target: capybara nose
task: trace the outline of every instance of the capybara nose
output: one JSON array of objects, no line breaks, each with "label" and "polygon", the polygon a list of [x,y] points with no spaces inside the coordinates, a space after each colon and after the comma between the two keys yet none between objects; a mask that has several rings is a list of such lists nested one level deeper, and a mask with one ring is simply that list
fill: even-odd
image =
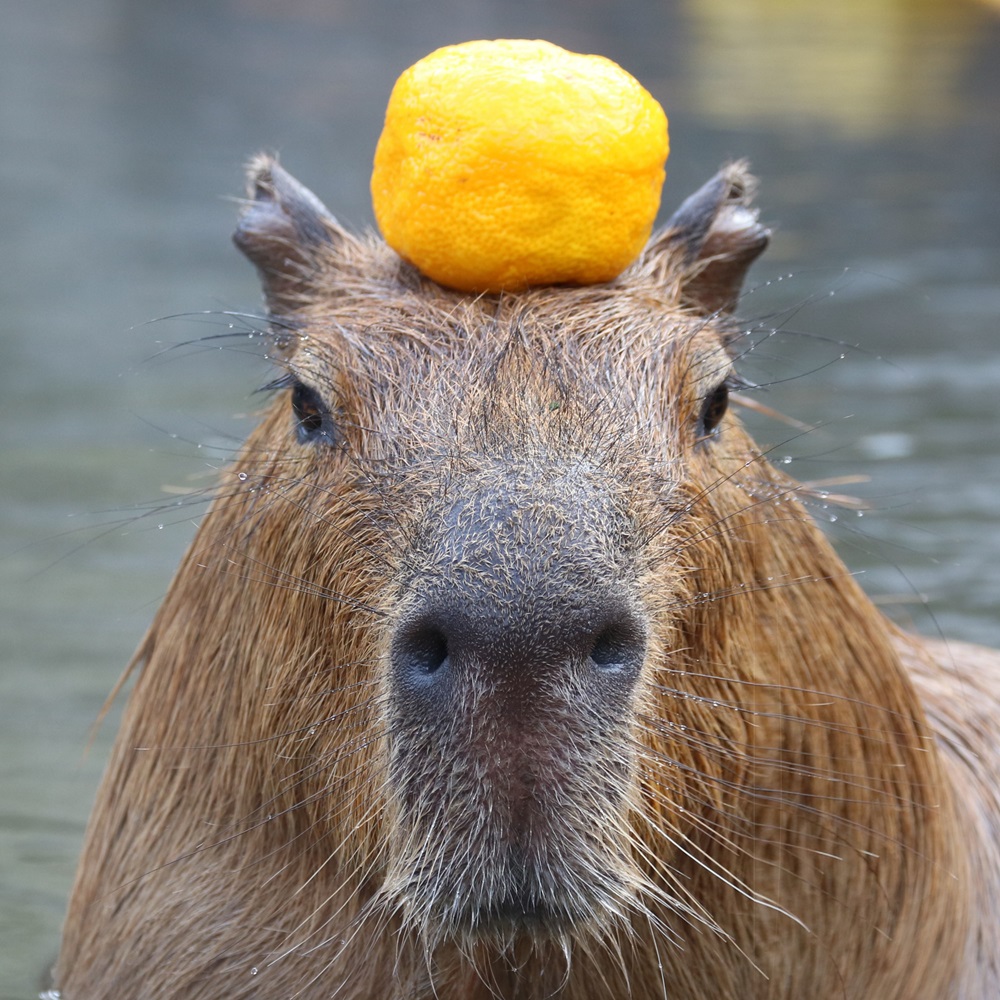
[{"label": "capybara nose", "polygon": [[470,593],[432,596],[405,618],[397,630],[391,645],[392,674],[397,697],[426,712],[443,711],[456,700],[472,695],[494,697],[528,706],[537,694],[555,689],[585,691],[621,706],[638,676],[646,654],[647,630],[641,615],[617,596],[568,594],[559,599],[550,593],[536,601],[529,595],[491,595],[490,599],[474,591]]}]

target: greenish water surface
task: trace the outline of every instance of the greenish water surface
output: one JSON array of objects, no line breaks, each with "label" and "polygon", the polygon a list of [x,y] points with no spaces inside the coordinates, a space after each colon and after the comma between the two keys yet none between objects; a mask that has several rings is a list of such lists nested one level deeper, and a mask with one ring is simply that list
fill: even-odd
[{"label": "greenish water surface", "polygon": [[772,248],[754,270],[741,312],[762,341],[744,366],[750,378],[771,384],[766,403],[820,428],[806,436],[753,417],[759,435],[801,480],[835,482],[858,474],[868,481],[830,488],[866,497],[865,514],[816,505],[848,562],[895,618],[923,631],[1000,645],[1000,323],[1000,9],[970,0],[852,0],[838,4],[731,0],[393,3],[389,0],[186,0],[39,0],[6,10],[0,40],[0,230],[2,238],[0,610],[0,998],[29,998],[52,955],[89,805],[114,727],[113,716],[86,750],[101,705],[156,608],[194,526],[176,491],[203,485],[252,424],[253,389],[267,378],[263,362],[232,345],[164,349],[226,328],[222,318],[163,319],[177,314],[258,308],[255,277],[229,244],[244,158],[270,148],[350,226],[370,224],[367,176],[388,92],[400,70],[438,45],[476,37],[545,37],[576,50],[607,53],[643,81],[668,110],[673,143],[663,204],[668,212],[729,158],[748,156],[761,180],[759,206],[775,232]]}]

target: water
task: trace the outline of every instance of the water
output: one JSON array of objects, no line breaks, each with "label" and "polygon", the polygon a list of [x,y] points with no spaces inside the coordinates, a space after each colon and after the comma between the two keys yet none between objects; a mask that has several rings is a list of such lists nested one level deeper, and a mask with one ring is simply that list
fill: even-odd
[{"label": "water", "polygon": [[[1000,10],[971,0],[846,0],[840,3],[723,0],[557,3],[364,0],[34,1],[6,11],[0,39],[0,231],[4,232],[0,424],[3,440],[0,566],[3,633],[0,720],[0,997],[29,998],[57,946],[59,924],[89,804],[114,725],[106,725],[85,754],[91,723],[150,618],[193,528],[176,491],[201,486],[252,422],[252,389],[268,377],[253,348],[166,350],[177,342],[227,330],[227,318],[147,321],[197,310],[255,310],[259,297],[251,270],[228,245],[243,159],[259,148],[278,149],[286,165],[352,226],[371,222],[366,178],[388,91],[398,71],[439,44],[475,37],[536,36],[615,58],[643,80],[668,109],[673,145],[663,203],[671,209],[729,157],[748,156],[762,180],[759,202],[776,235],[741,310],[760,345],[745,359],[746,374],[772,385],[765,402],[820,429],[808,435],[754,416],[754,428],[797,477],[866,498],[865,514],[816,502],[851,565],[896,618],[921,629],[1000,645],[996,608],[1000,585],[1000,349]],[[871,481],[836,485],[855,473]]]}]

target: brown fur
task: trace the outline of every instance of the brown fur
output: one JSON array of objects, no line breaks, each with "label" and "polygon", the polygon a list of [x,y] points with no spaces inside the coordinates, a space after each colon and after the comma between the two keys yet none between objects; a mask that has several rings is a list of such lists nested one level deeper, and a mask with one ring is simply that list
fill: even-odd
[{"label": "brown fur", "polygon": [[[732,412],[707,440],[697,434],[699,411],[738,353],[728,315],[744,271],[767,238],[748,211],[744,170],[730,167],[710,205],[687,205],[630,270],[610,285],[469,298],[424,281],[377,240],[350,237],[268,159],[255,162],[240,243],[264,276],[279,363],[328,401],[338,441],[298,443],[283,390],[220,483],[213,503],[134,662],[134,687],[93,815],[66,924],[56,979],[65,1000],[114,997],[499,998],[843,998],[988,1000],[1000,993],[1000,657],[983,649],[930,643],[896,632],[861,592],[797,497],[797,486],[765,461]],[[392,678],[393,643],[441,572],[455,539],[488,547],[498,579],[469,579],[471,588],[548,588],[568,604],[612,580],[646,635],[641,673],[621,714],[562,674],[537,678],[524,704],[483,677],[462,695],[453,724],[410,725]],[[502,898],[513,876],[500,859],[529,824],[540,900],[565,916],[477,923],[461,914]],[[468,497],[498,517],[496,535],[453,524]]]}]

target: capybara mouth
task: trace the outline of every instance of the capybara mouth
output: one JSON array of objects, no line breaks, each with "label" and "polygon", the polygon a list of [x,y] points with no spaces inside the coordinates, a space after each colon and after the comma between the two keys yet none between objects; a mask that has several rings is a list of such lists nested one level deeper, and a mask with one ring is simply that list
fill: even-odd
[{"label": "capybara mouth", "polygon": [[571,896],[567,893],[561,898],[542,900],[530,895],[522,897],[511,895],[457,912],[450,918],[450,929],[454,935],[483,938],[504,937],[524,933],[534,936],[555,936],[597,922],[603,911],[603,899],[592,894],[583,895],[579,890]]},{"label": "capybara mouth", "polygon": [[507,939],[523,933],[535,937],[557,937],[568,931],[605,926],[628,907],[633,895],[623,871],[616,870],[600,844],[586,843],[567,830],[561,838],[550,832],[551,847],[530,856],[516,848],[505,848],[485,833],[475,845],[466,842],[440,845],[414,862],[402,883],[387,882],[391,905],[402,910],[404,919],[426,939]]}]

